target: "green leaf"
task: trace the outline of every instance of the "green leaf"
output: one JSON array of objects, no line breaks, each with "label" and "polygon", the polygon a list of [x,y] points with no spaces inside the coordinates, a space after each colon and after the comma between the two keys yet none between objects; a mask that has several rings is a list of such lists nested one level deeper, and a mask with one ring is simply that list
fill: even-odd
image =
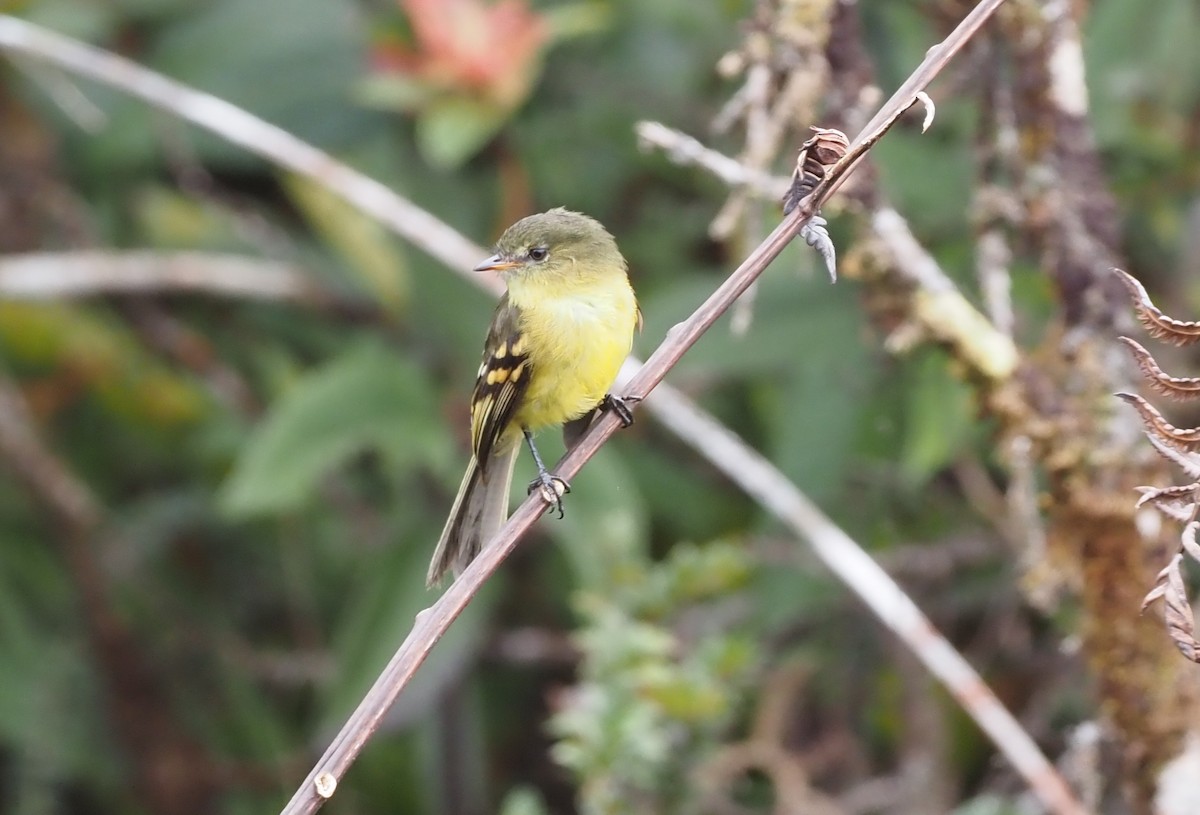
[{"label": "green leaf", "polygon": [[549,811],[541,794],[535,788],[528,786],[521,786],[510,790],[501,803],[500,811],[501,815],[548,815]]},{"label": "green leaf", "polygon": [[403,111],[414,111],[428,104],[437,92],[436,88],[426,82],[399,73],[376,73],[365,78],[356,85],[355,98],[365,106],[382,110]]},{"label": "green leaf", "polygon": [[[358,139],[376,116],[355,106],[350,98],[353,86],[361,74],[367,47],[367,24],[357,5],[316,0],[217,0],[196,4],[193,13],[179,17],[158,39],[151,61],[153,67],[242,107],[297,136],[326,148],[343,148]],[[205,136],[196,140],[203,154],[243,163],[248,158],[244,150]]]},{"label": "green leaf", "polygon": [[402,468],[443,459],[442,446],[447,443],[446,435],[433,431],[440,426],[429,384],[416,365],[377,345],[367,343],[298,381],[277,403],[255,431],[222,490],[220,506],[233,517],[293,510],[310,497],[320,476],[355,453],[374,446],[380,447]]},{"label": "green leaf", "polygon": [[456,97],[448,97],[431,104],[417,119],[416,138],[421,154],[430,164],[443,169],[456,169],[478,152],[506,122],[509,114],[495,107],[474,100]]},{"label": "green leaf", "polygon": [[[42,0],[29,5],[22,15],[30,22],[50,29],[65,36],[91,41],[109,36],[117,25],[119,19],[110,4],[93,3],[88,0]],[[17,9],[7,8],[5,3],[0,3],[0,12],[11,13]]]},{"label": "green leaf", "polygon": [[549,30],[551,41],[557,42],[594,35],[610,30],[613,25],[614,10],[610,5],[591,2],[575,2],[548,8],[540,13]]},{"label": "green leaf", "polygon": [[151,353],[125,323],[105,307],[61,302],[38,302],[0,301],[0,355],[36,368],[71,370],[77,383],[93,391],[105,409],[117,416],[136,422],[141,434],[151,426],[163,428],[192,424],[206,415],[211,407],[210,398],[189,377],[180,375]]},{"label": "green leaf", "polygon": [[[774,321],[773,331],[760,330],[761,335],[778,336],[793,357],[779,375],[756,392],[756,401],[769,409],[763,412],[770,417],[771,458],[783,472],[815,500],[822,501],[839,491],[852,462],[855,441],[863,413],[868,407],[878,372],[876,357],[866,342],[862,315],[852,302],[856,294],[850,286],[832,286],[818,277],[798,285],[792,281],[804,304],[796,304],[790,320],[775,313],[767,292],[762,292],[763,322]],[[791,335],[781,333],[781,323],[791,323]],[[763,339],[750,346],[755,350],[763,346]]]},{"label": "green leaf", "polygon": [[925,353],[912,362],[909,387],[904,388],[905,435],[901,454],[900,469],[903,480],[912,488],[918,488],[956,457],[959,451],[968,440],[973,426],[970,388],[950,371],[945,355],[940,353]]}]

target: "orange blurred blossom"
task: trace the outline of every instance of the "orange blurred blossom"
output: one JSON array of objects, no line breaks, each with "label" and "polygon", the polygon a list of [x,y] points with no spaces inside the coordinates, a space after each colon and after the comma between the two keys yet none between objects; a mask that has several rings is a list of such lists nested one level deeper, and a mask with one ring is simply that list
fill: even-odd
[{"label": "orange blurred blossom", "polygon": [[376,52],[377,64],[385,70],[403,73],[439,90],[467,93],[506,109],[514,108],[529,92],[548,29],[545,20],[530,9],[525,0],[501,0],[491,3],[481,0],[399,0],[412,28],[414,41],[411,46],[390,45]]}]

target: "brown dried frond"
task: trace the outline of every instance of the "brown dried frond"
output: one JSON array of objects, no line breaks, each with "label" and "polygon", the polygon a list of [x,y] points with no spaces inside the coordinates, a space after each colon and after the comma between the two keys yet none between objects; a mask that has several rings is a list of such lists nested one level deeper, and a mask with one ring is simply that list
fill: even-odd
[{"label": "brown dried frond", "polygon": [[1182,450],[1194,452],[1200,449],[1200,427],[1192,428],[1178,428],[1166,421],[1161,413],[1142,397],[1134,394],[1119,392],[1114,395],[1135,407],[1144,423],[1147,434]]},{"label": "brown dried frond", "polygon": [[1143,285],[1137,279],[1120,269],[1112,269],[1118,278],[1127,288],[1132,298],[1136,316],[1152,337],[1180,346],[1184,346],[1200,341],[1200,322],[1188,322],[1176,320],[1164,314],[1151,301]]},{"label": "brown dried frond", "polygon": [[[1184,555],[1200,563],[1200,546],[1196,539],[1200,524],[1200,428],[1177,428],[1166,421],[1161,413],[1140,396],[1118,392],[1118,397],[1134,406],[1142,420],[1151,443],[1163,457],[1182,468],[1190,483],[1176,486],[1138,488],[1141,494],[1136,507],[1151,505],[1165,516],[1183,523],[1179,549],[1165,568],[1158,574],[1155,586],[1143,599],[1142,610],[1161,598],[1164,603],[1164,621],[1170,638],[1180,652],[1191,661],[1200,663],[1200,642],[1196,637],[1196,622],[1187,594],[1182,572]],[[1142,284],[1124,271],[1113,269],[1130,294],[1137,318],[1153,337],[1181,346],[1200,341],[1200,322],[1180,321],[1163,314],[1150,300]],[[1171,377],[1164,372],[1147,349],[1128,337],[1119,337],[1128,348],[1151,389],[1169,398],[1186,400],[1200,398],[1200,378]]]},{"label": "brown dried frond", "polygon": [[1146,349],[1131,338],[1122,336],[1117,338],[1130,349],[1136,363],[1151,387],[1157,392],[1170,398],[1183,400],[1197,397],[1200,393],[1200,377],[1173,377],[1165,373]]}]

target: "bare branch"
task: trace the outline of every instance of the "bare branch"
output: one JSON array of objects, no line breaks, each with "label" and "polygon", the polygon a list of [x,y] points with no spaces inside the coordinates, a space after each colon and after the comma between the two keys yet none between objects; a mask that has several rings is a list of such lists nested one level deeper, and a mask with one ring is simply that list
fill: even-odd
[{"label": "bare branch", "polygon": [[659,148],[663,150],[670,161],[681,166],[697,166],[703,168],[731,187],[745,187],[764,199],[775,201],[782,198],[789,185],[788,179],[752,169],[733,158],[705,146],[692,136],[654,121],[642,121],[634,125],[641,149]]},{"label": "bare branch", "polygon": [[90,252],[46,253],[0,256],[0,297],[37,300],[72,298],[113,293],[157,294],[174,291],[202,292],[242,298],[311,302],[328,298],[308,277],[293,267],[267,260],[236,255],[195,252],[130,251],[126,252]]},{"label": "bare branch", "polygon": [[[904,218],[891,207],[881,207],[872,214],[870,224],[875,235],[890,254],[896,268],[916,289],[913,314],[931,336],[954,347],[962,359],[990,380],[997,381],[1008,379],[1016,368],[1020,356],[1010,335],[994,327],[966,298],[914,236]],[[700,166],[728,184],[740,183],[754,173],[733,159],[707,147],[688,135],[654,122],[642,122],[637,126],[646,144],[662,147],[675,162]],[[829,266],[832,262],[831,247],[821,248],[821,228],[815,218],[808,223],[808,234],[802,233],[809,245],[819,249]],[[771,177],[771,188],[779,186],[786,192],[795,180]]]},{"label": "bare branch", "polygon": [[871,224],[876,235],[891,253],[897,270],[915,284],[913,315],[932,336],[953,346],[959,357],[990,380],[1001,381],[1010,378],[1018,365],[1019,354],[1011,338],[998,330],[966,299],[933,258],[918,242],[899,213],[888,207],[881,207],[871,215]]},{"label": "bare branch", "polygon": [[[408,637],[283,812],[290,814],[315,812],[322,800],[314,786],[317,778],[326,773],[340,779],[435,643],[548,505],[536,492],[515,511],[503,528],[433,606],[420,613]],[[661,381],[664,375],[787,245],[800,227],[839,185],[865,152],[857,138],[844,159],[686,321],[673,327],[665,341],[625,385],[626,396],[643,397]],[[921,90],[981,25],[1003,0],[984,0],[943,44],[931,50],[927,59],[864,130],[870,136],[900,108],[910,107],[915,93]],[[1004,733],[1006,738],[1023,739],[1037,759],[1021,754],[1018,766],[1052,812],[1083,814],[1083,810],[1029,738],[1010,717],[1006,720],[989,718],[988,734]],[[553,471],[568,481],[614,432],[620,422],[614,415],[603,414]],[[969,695],[981,698],[989,692],[973,674],[964,679]],[[947,675],[957,674],[965,663],[952,649],[947,649],[958,661],[943,671]]]}]

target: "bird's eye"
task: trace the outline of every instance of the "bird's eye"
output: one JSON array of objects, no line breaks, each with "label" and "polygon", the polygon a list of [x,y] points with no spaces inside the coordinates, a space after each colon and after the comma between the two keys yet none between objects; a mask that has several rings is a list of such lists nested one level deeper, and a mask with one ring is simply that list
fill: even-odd
[{"label": "bird's eye", "polygon": [[548,255],[548,249],[545,247],[532,247],[528,253],[530,259],[534,261],[544,261]]}]

